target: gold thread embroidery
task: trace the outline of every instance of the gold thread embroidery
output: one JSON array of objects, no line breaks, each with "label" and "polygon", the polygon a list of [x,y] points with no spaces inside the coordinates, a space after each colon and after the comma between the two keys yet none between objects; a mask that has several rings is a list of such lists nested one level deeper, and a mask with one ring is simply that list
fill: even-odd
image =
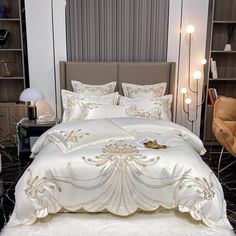
[{"label": "gold thread embroidery", "polygon": [[[156,164],[161,157],[149,157],[141,154],[139,150],[133,145],[122,142],[109,144],[105,146],[99,155],[92,157],[81,157],[88,164],[100,168],[99,174],[90,179],[80,179],[72,177],[70,168],[74,167],[69,163],[68,167],[69,173],[67,177],[54,176],[52,172],[48,171],[45,177],[39,179],[39,176],[33,177],[30,169],[28,169],[29,175],[26,182],[27,186],[25,190],[26,195],[30,198],[38,200],[38,209],[48,209],[52,203],[57,202],[56,193],[62,192],[63,184],[68,184],[73,188],[80,190],[95,190],[103,186],[103,187],[95,199],[86,200],[78,205],[75,203],[68,209],[78,209],[84,206],[88,206],[91,211],[98,211],[105,208],[112,199],[116,198],[117,200],[114,213],[119,215],[119,208],[121,205],[121,200],[127,193],[130,199],[134,194],[139,197],[146,206],[158,206],[161,202],[156,191],[156,195],[150,196],[137,187],[140,184],[145,187],[155,190],[171,187],[173,193],[174,207],[180,204],[189,206],[201,215],[203,200],[210,200],[214,198],[215,194],[213,182],[211,180],[211,176],[214,172],[210,172],[210,177],[209,181],[205,178],[194,177],[187,174],[192,170],[185,171],[186,175],[182,175],[182,167],[174,166],[172,173],[168,173],[165,169],[161,170],[157,168],[157,173],[161,176],[149,176],[145,174],[148,167]],[[124,201],[124,205],[129,213],[129,206]],[[187,189],[189,194],[184,194]],[[157,150],[150,150],[154,153]],[[119,185],[119,191],[116,189]],[[135,201],[135,197],[132,201]]]},{"label": "gold thread embroidery", "polygon": [[110,163],[112,167],[114,167],[120,169],[129,167],[132,171],[134,168],[133,163],[144,166],[151,165],[152,165],[158,161],[160,157],[153,158],[149,159],[145,156],[142,156],[136,148],[135,146],[129,144],[125,144],[121,143],[122,144],[114,143],[116,144],[111,144],[104,147],[102,152],[103,153],[98,156],[97,155],[94,159],[83,157],[83,159],[89,164],[90,164],[98,166],[104,165],[108,163]]},{"label": "gold thread embroidery", "polygon": [[165,86],[161,86],[156,88],[150,87],[152,88],[144,88],[146,87],[138,88],[132,88],[128,86],[127,85],[127,89],[128,93],[134,93],[132,94],[143,93],[148,93],[152,92],[153,93],[157,96],[159,97],[164,95],[164,92]]},{"label": "gold thread embroidery", "polygon": [[144,109],[137,110],[137,106],[136,105],[132,105],[131,107],[126,109],[125,112],[129,117],[136,117],[145,119],[156,120],[160,120],[161,118],[162,111],[160,107],[157,107],[147,111],[142,110]]},{"label": "gold thread embroidery", "polygon": [[61,133],[65,139],[65,141],[69,142],[70,143],[79,143],[79,140],[83,138],[85,138],[83,137],[91,134],[87,133],[81,133],[81,129],[77,129],[79,130],[74,131],[76,130],[66,131],[62,131],[58,132]]},{"label": "gold thread embroidery", "polygon": [[80,93],[98,93],[98,92],[102,94],[108,94],[114,91],[111,90],[113,90],[113,86],[111,85],[106,85],[106,87],[98,87],[82,86],[78,84],[74,84],[74,88],[75,92]]}]

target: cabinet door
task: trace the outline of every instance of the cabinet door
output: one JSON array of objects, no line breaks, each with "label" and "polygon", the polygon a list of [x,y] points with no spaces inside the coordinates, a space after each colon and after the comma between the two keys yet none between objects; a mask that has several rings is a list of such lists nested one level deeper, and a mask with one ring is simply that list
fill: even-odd
[{"label": "cabinet door", "polygon": [[7,136],[10,132],[9,122],[9,118],[8,107],[4,106],[0,106],[0,137],[4,137],[3,138]]},{"label": "cabinet door", "polygon": [[16,120],[20,120],[24,117],[26,117],[26,113],[25,106],[23,105],[11,105],[13,106],[9,106],[9,130],[11,135],[16,135]]}]

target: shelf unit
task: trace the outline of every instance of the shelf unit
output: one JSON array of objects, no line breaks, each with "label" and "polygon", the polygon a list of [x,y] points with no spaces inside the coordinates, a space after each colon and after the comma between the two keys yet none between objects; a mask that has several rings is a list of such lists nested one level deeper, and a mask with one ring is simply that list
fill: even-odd
[{"label": "shelf unit", "polygon": [[[15,132],[15,128],[12,125],[12,120],[15,118],[20,119],[25,116],[25,108],[24,104],[19,103],[19,97],[21,92],[26,88],[25,61],[25,56],[26,56],[23,37],[25,38],[23,34],[23,15],[22,10],[24,7],[24,0],[0,0],[1,4],[5,4],[7,7],[7,18],[0,18],[0,29],[6,29],[9,33],[7,40],[2,49],[0,46],[0,61],[1,59],[0,68],[0,112],[2,115],[0,118],[0,136],[4,137],[9,134],[14,136]],[[3,60],[9,60],[7,67]],[[9,70],[10,74],[6,71]]]},{"label": "shelf unit", "polygon": [[[205,144],[211,143],[214,138],[212,132],[213,106],[209,105],[208,92],[208,88],[216,88],[218,95],[226,96],[231,97],[236,97],[236,0],[211,0],[209,6],[208,28],[207,45],[207,51],[206,53],[209,60],[208,66],[206,74],[206,98],[203,121],[204,122],[203,129],[203,139]],[[225,44],[227,43],[228,37],[228,29],[230,25],[234,25],[235,27],[233,35],[231,42],[232,51],[224,51]],[[210,78],[210,60],[211,58],[216,61],[218,77],[217,79]]]}]

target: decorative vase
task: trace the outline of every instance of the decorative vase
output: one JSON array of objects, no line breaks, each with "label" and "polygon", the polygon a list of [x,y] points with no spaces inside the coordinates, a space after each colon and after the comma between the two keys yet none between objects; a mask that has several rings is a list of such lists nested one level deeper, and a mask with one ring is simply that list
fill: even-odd
[{"label": "decorative vase", "polygon": [[7,41],[9,35],[9,31],[8,31],[5,29],[0,29],[0,45],[2,49],[3,47]]},{"label": "decorative vase", "polygon": [[232,51],[231,44],[226,44],[224,50],[225,51]]}]

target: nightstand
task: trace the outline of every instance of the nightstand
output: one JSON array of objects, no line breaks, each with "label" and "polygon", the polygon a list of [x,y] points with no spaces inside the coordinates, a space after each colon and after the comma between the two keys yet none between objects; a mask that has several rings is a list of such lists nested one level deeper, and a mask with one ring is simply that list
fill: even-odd
[{"label": "nightstand", "polygon": [[18,122],[16,127],[17,139],[17,150],[18,156],[29,156],[31,153],[31,149],[33,145],[39,137],[40,136],[46,131],[54,126],[60,122],[58,120],[50,121],[29,121],[28,118],[23,118]]}]

